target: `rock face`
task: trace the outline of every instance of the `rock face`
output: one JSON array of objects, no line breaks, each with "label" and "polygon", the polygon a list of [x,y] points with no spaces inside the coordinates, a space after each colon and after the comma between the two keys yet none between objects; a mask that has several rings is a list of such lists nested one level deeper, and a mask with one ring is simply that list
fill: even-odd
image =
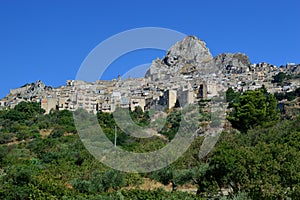
[{"label": "rock face", "polygon": [[239,53],[234,54],[230,53],[225,53],[218,55],[214,59],[209,50],[206,46],[206,43],[194,36],[188,36],[181,41],[177,43],[169,49],[166,55],[162,60],[158,59],[154,60],[150,68],[147,72],[145,77],[151,79],[152,81],[169,79],[171,77],[178,77],[182,75],[192,75],[195,77],[196,74],[200,74],[204,75],[212,73],[224,73],[222,74],[231,73],[244,73],[249,71],[250,63],[249,59],[245,54]]},{"label": "rock face", "polygon": [[162,60],[158,59],[154,60],[150,68],[146,74],[146,78],[150,78],[151,80],[162,79],[167,79],[173,76],[177,76],[181,74],[189,74],[198,71],[209,63],[213,60],[213,58],[210,52],[205,43],[194,36],[188,36],[181,41],[177,43],[169,49],[166,55]]},{"label": "rock face", "polygon": [[39,80],[35,83],[27,84],[23,86],[20,88],[16,89],[12,89],[10,90],[10,94],[7,96],[19,96],[23,98],[24,99],[31,99],[37,97],[43,96],[47,91],[51,91],[52,89],[51,87],[47,87],[42,81]]},{"label": "rock face", "polygon": [[228,53],[222,53],[214,58],[213,61],[216,67],[223,73],[229,73],[240,74],[245,73],[249,71],[250,64],[251,64],[247,55],[240,53],[234,53],[236,54]]},{"label": "rock face", "polygon": [[191,64],[201,64],[202,62],[206,62],[212,60],[212,56],[208,48],[207,48],[205,43],[194,36],[188,36],[181,41],[177,43],[172,47],[170,49],[167,53],[167,54],[163,60],[165,64],[169,66],[173,66],[177,63],[183,62]]}]

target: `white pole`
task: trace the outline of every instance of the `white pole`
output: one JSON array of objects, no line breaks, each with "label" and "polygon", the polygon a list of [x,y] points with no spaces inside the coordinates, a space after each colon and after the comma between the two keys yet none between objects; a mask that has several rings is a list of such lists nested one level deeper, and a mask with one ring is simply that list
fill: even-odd
[{"label": "white pole", "polygon": [[115,132],[114,137],[114,147],[116,147],[117,133],[117,127],[115,126],[114,134]]}]

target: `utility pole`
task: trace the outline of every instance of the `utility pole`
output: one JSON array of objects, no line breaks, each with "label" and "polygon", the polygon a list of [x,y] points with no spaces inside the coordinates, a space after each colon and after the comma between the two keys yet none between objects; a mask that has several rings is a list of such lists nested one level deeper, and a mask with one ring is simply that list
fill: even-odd
[{"label": "utility pole", "polygon": [[114,134],[115,132],[114,137],[114,147],[116,147],[117,135],[117,127],[115,125]]}]

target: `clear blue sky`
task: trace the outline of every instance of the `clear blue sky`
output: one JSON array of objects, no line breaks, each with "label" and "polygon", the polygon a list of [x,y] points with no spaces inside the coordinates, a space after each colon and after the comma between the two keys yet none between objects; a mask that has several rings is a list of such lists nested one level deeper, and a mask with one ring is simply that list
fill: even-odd
[{"label": "clear blue sky", "polygon": [[[213,56],[223,52],[242,52],[248,55],[252,63],[265,61],[272,64],[279,65],[289,62],[300,63],[300,17],[299,12],[300,4],[298,0],[273,1],[253,0],[231,0],[223,1],[219,0],[171,1],[125,1],[99,1],[54,0],[50,1],[14,0],[1,0],[0,8],[0,98],[5,96],[11,88],[16,88],[27,83],[34,82],[39,79],[54,87],[65,84],[65,80],[74,78],[79,67],[88,53],[102,41],[115,34],[129,29],[149,26],[170,28],[184,33],[188,35],[195,35],[206,42]],[[164,53],[160,51],[143,51],[124,56],[114,63],[114,70],[110,70],[105,74],[106,78],[115,78],[117,73],[123,74],[129,66],[149,62],[157,57],[162,57]]]}]

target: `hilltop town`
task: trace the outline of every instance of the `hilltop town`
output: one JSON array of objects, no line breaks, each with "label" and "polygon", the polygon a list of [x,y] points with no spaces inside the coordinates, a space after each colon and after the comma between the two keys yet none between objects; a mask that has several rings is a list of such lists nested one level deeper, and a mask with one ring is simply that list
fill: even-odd
[{"label": "hilltop town", "polygon": [[[151,65],[144,78],[128,78],[123,80],[119,77],[110,81],[102,80],[97,80],[94,82],[86,82],[82,80],[67,80],[66,85],[56,88],[46,86],[41,80],[34,83],[28,84],[16,89],[11,89],[9,94],[4,98],[0,100],[0,109],[11,108],[23,101],[40,102],[43,109],[48,113],[53,109],[74,111],[79,108],[83,108],[90,112],[95,113],[99,111],[106,112],[114,112],[117,107],[135,109],[138,105],[144,110],[154,107],[160,110],[173,108],[177,101],[182,105],[198,103],[201,99],[209,99],[219,95],[227,89],[231,87],[236,91],[254,90],[263,86],[271,93],[279,93],[292,91],[300,86],[300,79],[297,77],[300,72],[300,64],[289,63],[284,66],[275,66],[264,62],[257,64],[253,64],[245,54],[239,53],[223,53],[213,57],[203,41],[194,36],[188,36],[170,48],[164,58],[154,60]],[[291,76],[290,80],[280,84],[273,81],[275,75],[282,73]]]},{"label": "hilltop town", "polygon": [[[172,46],[163,58],[154,60],[143,78],[118,78],[111,80],[98,80],[91,82],[80,80],[67,80],[65,85],[55,88],[46,85],[40,80],[10,91],[6,97],[0,100],[1,120],[0,146],[2,150],[1,158],[3,167],[1,178],[4,193],[11,194],[11,188],[17,188],[14,178],[19,174],[22,179],[18,187],[29,192],[23,195],[38,194],[43,191],[52,198],[53,189],[59,191],[58,198],[78,195],[91,195],[114,194],[106,191],[137,191],[139,195],[146,191],[145,199],[149,197],[149,186],[144,190],[119,184],[119,180],[126,181],[126,176],[116,170],[123,169],[105,163],[109,156],[113,158],[112,162],[120,166],[134,166],[131,170],[142,169],[153,169],[178,154],[183,143],[189,146],[172,165],[138,177],[134,176],[131,182],[144,181],[157,181],[172,188],[172,195],[176,193],[177,183],[179,191],[194,191],[196,195],[185,193],[193,197],[208,197],[207,191],[212,191],[217,195],[228,195],[237,191],[246,191],[257,199],[270,196],[276,199],[278,194],[298,194],[297,181],[285,183],[285,176],[290,180],[296,180],[300,175],[294,172],[299,163],[297,138],[299,134],[300,117],[300,88],[300,65],[290,63],[284,66],[276,66],[266,63],[253,64],[244,53],[224,53],[213,57],[205,43],[194,36],[190,36]],[[119,149],[126,152],[131,152],[135,155],[147,155],[143,161],[118,153]],[[92,117],[79,109],[84,109],[97,115]],[[172,174],[177,174],[184,182],[177,182]],[[27,184],[23,184],[23,175],[30,178]],[[97,133],[105,132],[105,140]],[[109,188],[95,190],[98,185]],[[101,177],[105,177],[111,184],[106,184]],[[101,163],[116,169],[104,168]],[[199,105],[180,108],[190,104]],[[115,160],[120,155],[123,161]],[[251,176],[259,171],[260,176]],[[288,158],[287,162],[282,162],[282,158]],[[51,179],[58,174],[61,178]],[[95,158],[102,162],[95,164]],[[25,101],[39,103],[20,103]],[[165,156],[161,151],[167,149]],[[275,176],[276,181],[268,179]],[[275,96],[268,94],[262,87]],[[129,108],[134,112],[126,112]],[[82,185],[87,188],[82,191]],[[110,178],[115,177],[116,182]]]}]

